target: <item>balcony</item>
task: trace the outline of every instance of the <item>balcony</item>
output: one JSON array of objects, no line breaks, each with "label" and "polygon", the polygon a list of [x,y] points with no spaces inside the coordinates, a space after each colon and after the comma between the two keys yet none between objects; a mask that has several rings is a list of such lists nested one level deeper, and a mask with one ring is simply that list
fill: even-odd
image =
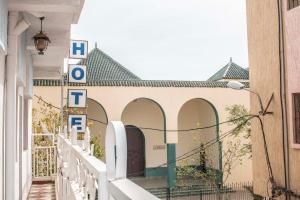
[{"label": "balcony", "polygon": [[[121,122],[110,122],[107,129],[106,138],[106,150],[107,164],[98,159],[91,154],[90,139],[90,133],[87,129],[83,141],[77,140],[77,134],[74,128],[70,133],[64,132],[57,136],[57,154],[47,147],[34,147],[33,151],[37,153],[37,156],[40,156],[39,151],[44,151],[46,159],[42,160],[46,162],[38,162],[34,155],[33,158],[33,176],[38,180],[46,181],[41,174],[43,174],[47,177],[53,177],[55,182],[56,198],[62,200],[76,200],[91,199],[104,200],[112,198],[116,200],[120,199],[124,200],[128,199],[137,200],[152,200],[159,199],[147,191],[130,180],[126,178],[127,158],[127,148],[125,128]],[[49,190],[53,190],[53,184],[43,185],[43,192],[49,200],[54,197]],[[39,163],[45,163],[44,168],[47,173],[40,173],[40,170],[36,169]],[[31,194],[36,192],[33,185],[29,198],[34,199],[40,195]],[[56,154],[57,156],[57,174],[53,166]],[[43,135],[43,137],[51,138],[51,135]]]}]

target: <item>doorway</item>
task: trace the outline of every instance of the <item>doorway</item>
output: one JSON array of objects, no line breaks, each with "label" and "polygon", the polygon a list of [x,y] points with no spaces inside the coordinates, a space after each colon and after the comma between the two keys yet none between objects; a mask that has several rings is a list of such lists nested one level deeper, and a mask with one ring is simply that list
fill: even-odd
[{"label": "doorway", "polygon": [[143,133],[140,129],[135,126],[131,125],[127,125],[128,126],[125,126],[126,130],[127,142],[127,177],[135,177],[144,176],[145,164],[145,138]]}]

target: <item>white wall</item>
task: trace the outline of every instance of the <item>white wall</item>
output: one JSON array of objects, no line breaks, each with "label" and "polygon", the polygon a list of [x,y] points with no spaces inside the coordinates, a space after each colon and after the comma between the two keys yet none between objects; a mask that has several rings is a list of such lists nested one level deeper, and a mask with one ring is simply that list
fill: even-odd
[{"label": "white wall", "polygon": [[4,54],[1,53],[1,50],[0,52],[0,199],[4,199],[4,176],[4,134],[4,98],[5,100],[4,91],[4,81],[5,75],[4,77],[5,71],[5,65],[4,61],[5,59]]},{"label": "white wall", "polygon": [[5,189],[4,178],[5,178],[4,171],[5,162],[4,157],[5,152],[4,149],[4,139],[5,141],[4,134],[4,98],[5,100],[4,91],[5,67],[5,56],[7,48],[7,17],[8,13],[7,4],[7,0],[0,0],[0,199],[4,199],[4,193]]},{"label": "white wall", "polygon": [[[31,183],[31,150],[29,149],[24,150],[24,134],[31,130],[28,124],[30,123],[31,105],[31,101],[25,101],[26,98],[24,94],[25,93],[26,83],[32,82],[28,78],[27,68],[30,69],[25,58],[29,55],[26,51],[26,31],[17,36],[13,31],[20,17],[19,13],[15,12],[9,12],[9,33],[8,37],[9,41],[6,72],[7,84],[6,106],[5,121],[6,130],[5,131],[6,135],[5,140],[5,176],[6,174],[4,186],[6,186],[5,199],[13,200],[20,199],[26,199]],[[24,112],[24,105],[26,109],[28,104],[29,112]],[[23,128],[27,126],[26,131]],[[24,81],[28,79],[28,82]]]},{"label": "white wall", "polygon": [[7,45],[7,18],[8,14],[7,3],[9,1],[5,0],[0,0],[0,48],[5,49],[6,51]]}]

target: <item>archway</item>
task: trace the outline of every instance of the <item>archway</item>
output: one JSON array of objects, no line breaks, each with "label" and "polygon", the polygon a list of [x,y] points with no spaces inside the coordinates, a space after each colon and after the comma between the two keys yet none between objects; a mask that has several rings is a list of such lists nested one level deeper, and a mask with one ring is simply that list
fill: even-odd
[{"label": "archway", "polygon": [[130,125],[126,125],[125,127],[126,131],[127,143],[127,160],[128,158],[127,167],[127,177],[129,177],[144,176],[145,162],[145,138],[143,133],[140,129],[135,126]]},{"label": "archway", "polygon": [[[217,141],[219,138],[219,129],[218,125],[210,128],[192,130],[188,131],[188,129],[192,129],[210,126],[214,125],[219,123],[217,110],[215,108],[212,103],[204,99],[199,98],[195,98],[190,100],[183,104],[179,112],[178,117],[178,129],[187,131],[180,131],[178,134],[178,143],[176,147],[177,156],[180,156],[186,153],[198,149],[194,152],[201,152],[202,159],[197,153],[193,158],[193,156],[189,157],[184,160],[184,163],[185,164],[197,167],[199,169],[208,168],[212,168],[218,171],[222,169],[221,152],[221,144]],[[214,143],[211,145],[206,145],[209,143]],[[183,162],[178,164],[183,165]]]},{"label": "archway", "polygon": [[102,147],[104,148],[105,144],[105,136],[106,128],[108,120],[106,112],[102,105],[95,100],[88,98],[87,101],[87,114],[88,122],[92,123],[88,125],[90,125],[91,136],[92,135],[97,137],[97,140]]},{"label": "archway", "polygon": [[[166,176],[167,172],[167,167],[156,167],[167,161],[167,147],[164,142],[165,134],[165,115],[163,110],[159,104],[153,100],[146,98],[139,98],[134,100],[127,104],[123,111],[122,116],[122,122],[129,127],[133,126],[139,128],[143,134],[145,139],[145,148],[144,153],[145,163],[144,176]],[[147,129],[148,128],[160,129],[159,130]],[[128,162],[132,162],[129,157]],[[129,140],[132,138],[126,138]]]}]

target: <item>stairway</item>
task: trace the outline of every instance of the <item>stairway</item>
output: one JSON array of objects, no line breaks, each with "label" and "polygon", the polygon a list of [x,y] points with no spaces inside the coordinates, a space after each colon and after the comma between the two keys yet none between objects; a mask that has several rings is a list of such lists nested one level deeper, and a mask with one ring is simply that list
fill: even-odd
[{"label": "stairway", "polygon": [[54,182],[34,182],[31,187],[29,195],[27,199],[28,200],[56,200],[55,190],[55,186]]}]

